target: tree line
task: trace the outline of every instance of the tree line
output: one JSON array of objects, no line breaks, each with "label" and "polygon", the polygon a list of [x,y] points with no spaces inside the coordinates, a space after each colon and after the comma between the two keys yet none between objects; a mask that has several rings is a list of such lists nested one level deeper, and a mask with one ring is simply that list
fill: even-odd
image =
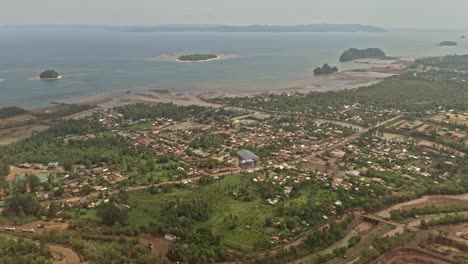
[{"label": "tree line", "polygon": [[420,208],[413,208],[409,210],[402,210],[400,209],[394,210],[390,212],[391,216],[391,219],[394,220],[401,221],[419,215],[425,215],[438,214],[458,212],[468,211],[468,205],[450,205],[441,207],[437,207],[433,205],[429,206]]}]

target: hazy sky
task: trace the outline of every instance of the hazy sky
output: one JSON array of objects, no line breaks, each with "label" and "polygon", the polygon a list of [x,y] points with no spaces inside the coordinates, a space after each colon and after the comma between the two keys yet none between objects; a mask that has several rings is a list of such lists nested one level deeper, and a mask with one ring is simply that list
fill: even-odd
[{"label": "hazy sky", "polygon": [[138,24],[142,25],[198,23],[211,24],[297,24],[320,23],[352,23],[369,24],[388,27],[431,28],[468,28],[468,0],[0,0],[0,24]]}]

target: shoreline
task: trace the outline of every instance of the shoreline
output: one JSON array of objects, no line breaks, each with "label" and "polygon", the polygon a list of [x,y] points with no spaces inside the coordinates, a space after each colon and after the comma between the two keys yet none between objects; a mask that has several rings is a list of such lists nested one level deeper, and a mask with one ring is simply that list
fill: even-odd
[{"label": "shoreline", "polygon": [[210,103],[208,100],[221,97],[236,97],[253,96],[266,93],[275,94],[299,92],[305,93],[310,92],[320,92],[335,91],[347,89],[355,89],[361,87],[369,86],[380,82],[386,78],[402,73],[413,63],[413,59],[401,59],[384,63],[380,61],[373,61],[374,67],[348,70],[323,76],[314,76],[311,73],[311,78],[292,81],[289,85],[276,87],[266,84],[262,86],[252,87],[239,87],[231,89],[227,88],[218,89],[214,88],[204,88],[196,87],[177,90],[155,87],[144,87],[124,90],[119,92],[114,92],[107,94],[100,94],[89,96],[65,99],[58,102],[62,103],[83,104],[93,104],[103,108],[109,108],[134,103],[166,103],[170,102],[181,105],[194,105],[220,107],[221,105]]},{"label": "shoreline", "polygon": [[38,80],[46,80],[44,81],[53,80],[59,80],[63,78],[63,77],[64,76],[60,75],[56,78],[40,78],[39,76]]},{"label": "shoreline", "polygon": [[[90,95],[78,96],[54,101],[55,103],[66,104],[90,104],[105,108],[110,108],[135,103],[171,103],[182,105],[195,105],[217,107],[221,107],[219,105],[207,102],[211,99],[223,97],[236,97],[253,96],[261,94],[275,94],[301,92],[299,93],[338,91],[340,90],[351,89],[368,86],[378,83],[386,78],[402,73],[414,62],[414,58],[403,58],[395,61],[383,60],[371,60],[372,67],[366,67],[338,72],[328,75],[318,76],[314,76],[311,69],[310,78],[294,80],[289,82],[285,85],[281,85],[273,83],[265,83],[258,85],[247,86],[217,87],[201,87],[197,86],[189,87],[179,87],[175,89],[153,86],[132,88],[119,91],[105,93],[99,92]],[[52,101],[45,105],[28,109],[32,111],[53,106]],[[224,59],[223,55],[218,55],[217,60]],[[59,79],[39,79],[46,81]]]}]

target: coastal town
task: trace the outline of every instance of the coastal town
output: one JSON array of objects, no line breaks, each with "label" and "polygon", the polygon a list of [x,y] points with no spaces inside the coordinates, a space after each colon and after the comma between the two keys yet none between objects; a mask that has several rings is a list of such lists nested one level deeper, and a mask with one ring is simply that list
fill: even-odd
[{"label": "coastal town", "polygon": [[[128,250],[148,263],[335,263],[383,261],[401,255],[438,259],[438,264],[466,260],[467,226],[456,226],[466,222],[468,180],[467,135],[468,117],[466,99],[457,94],[466,74],[466,67],[457,56],[444,58],[443,65],[453,63],[453,67],[429,66],[437,62],[425,59],[401,75],[392,77],[375,86],[337,92],[303,94],[295,92],[224,98],[198,98],[210,106],[138,103],[115,106],[56,104],[48,108],[30,111],[18,108],[3,108],[2,128],[9,129],[40,123],[44,129],[0,147],[0,227],[5,235],[32,241],[41,240],[55,246],[52,255],[55,260],[62,261],[64,252],[78,264],[81,257],[99,262],[103,256],[99,253],[90,253],[92,248],[111,249],[122,254]],[[416,87],[424,87],[436,79],[442,81],[445,89],[453,89],[453,93],[442,93],[436,89],[421,100],[416,96],[407,96],[403,100],[387,93],[410,93],[400,87],[400,83],[410,83]],[[442,228],[446,235],[440,235],[435,226]]]},{"label": "coastal town", "polygon": [[309,0],[270,1],[264,0],[227,1],[211,0],[183,1],[120,0],[78,1],[48,0],[3,1],[0,10],[0,259],[0,264],[468,264],[468,0],[319,1]]},{"label": "coastal town", "polygon": [[[364,119],[359,118],[329,119],[304,113],[255,110],[239,106],[221,105],[217,108],[195,109],[196,115],[190,112],[183,118],[169,114],[145,118],[132,117],[129,113],[150,106],[137,105],[113,109],[93,108],[62,117],[63,122],[89,122],[100,128],[83,133],[63,134],[56,139],[65,146],[71,146],[106,136],[118,138],[137,155],[149,155],[143,166],[151,168],[145,173],[138,173],[138,165],[130,170],[109,162],[81,164],[69,161],[50,160],[45,163],[25,163],[9,164],[7,180],[14,190],[33,194],[39,203],[48,208],[59,206],[54,212],[45,214],[35,227],[21,228],[25,234],[48,230],[61,222],[71,226],[77,225],[76,212],[86,212],[107,204],[116,204],[126,209],[130,215],[139,205],[131,200],[115,200],[121,195],[148,191],[162,197],[172,185],[181,190],[203,191],[207,182],[219,181],[215,185],[235,177],[241,179],[240,187],[227,192],[231,200],[248,203],[256,200],[260,191],[257,208],[272,211],[266,227],[237,214],[233,221],[236,231],[254,235],[253,229],[264,229],[262,236],[268,241],[268,246],[254,243],[246,248],[272,248],[293,244],[297,236],[308,232],[314,226],[328,223],[352,209],[360,208],[358,212],[372,210],[372,203],[366,204],[367,199],[381,197],[394,192],[411,191],[415,186],[438,185],[445,186],[454,179],[462,179],[466,170],[464,145],[468,138],[465,131],[468,113],[442,110],[428,111],[426,117],[416,120],[405,119],[402,111],[372,108],[374,119],[365,119],[366,126],[362,126]],[[295,204],[302,194],[316,189],[316,208],[306,214],[293,212],[306,204]],[[183,235],[170,227],[161,228],[161,239],[176,244]],[[1,201],[4,210],[8,210],[8,189],[3,189]],[[292,212],[280,217],[274,212],[288,206]],[[359,232],[362,236],[370,235],[374,230],[372,224]],[[240,249],[248,244],[237,244],[235,238],[227,242],[232,247]],[[15,226],[10,224],[4,227],[5,232],[15,232]],[[357,104],[345,108],[346,112],[361,109]],[[390,231],[391,224],[377,229]],[[177,106],[167,105],[163,107],[176,110]]]}]

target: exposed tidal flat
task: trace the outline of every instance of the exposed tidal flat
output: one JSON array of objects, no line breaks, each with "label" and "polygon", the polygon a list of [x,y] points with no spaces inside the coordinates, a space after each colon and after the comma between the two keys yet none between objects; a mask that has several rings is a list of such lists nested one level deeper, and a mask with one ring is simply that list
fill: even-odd
[{"label": "exposed tidal flat", "polygon": [[[192,104],[201,96],[239,96],[265,92],[279,93],[293,91],[323,91],[345,89],[374,83],[399,71],[402,64],[390,61],[380,62],[370,60],[363,64],[351,62],[342,63],[338,62],[340,54],[350,48],[378,47],[388,55],[402,57],[409,60],[418,57],[468,53],[468,44],[463,42],[453,47],[434,47],[434,43],[460,36],[459,32],[413,32],[393,31],[373,33],[212,33],[205,32],[169,33],[165,32],[145,33],[121,32],[101,30],[56,30],[45,28],[38,30],[0,28],[4,40],[0,44],[0,79],[5,79],[0,84],[0,107],[14,105],[30,108],[41,107],[53,101],[70,102],[96,100],[112,105],[130,101],[176,101],[183,104]],[[177,57],[181,54],[198,54],[217,54],[219,59],[201,63],[177,63]],[[65,77],[58,82],[37,82],[30,77],[37,76],[44,68],[54,68]],[[336,65],[341,72],[325,76],[313,76],[314,67],[326,63]],[[153,91],[169,91],[163,93]]]}]

